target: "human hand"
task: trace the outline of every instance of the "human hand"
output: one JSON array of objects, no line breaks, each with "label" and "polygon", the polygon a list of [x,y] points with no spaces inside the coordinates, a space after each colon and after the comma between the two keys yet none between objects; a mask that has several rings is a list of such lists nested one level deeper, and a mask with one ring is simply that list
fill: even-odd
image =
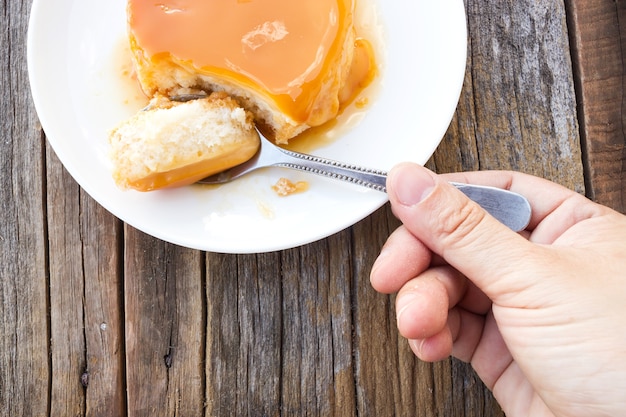
[{"label": "human hand", "polygon": [[[626,414],[626,217],[547,180],[512,172],[480,172],[441,176],[409,163],[397,166],[388,174],[387,187],[392,209],[403,225],[390,236],[373,267],[370,278],[374,289],[384,293],[397,293],[396,308],[398,328],[418,357],[426,361],[436,361],[451,355],[470,363],[491,391],[508,416],[614,416]],[[526,196],[534,210],[528,229],[520,234],[512,232],[447,183],[451,180],[506,188]]]}]

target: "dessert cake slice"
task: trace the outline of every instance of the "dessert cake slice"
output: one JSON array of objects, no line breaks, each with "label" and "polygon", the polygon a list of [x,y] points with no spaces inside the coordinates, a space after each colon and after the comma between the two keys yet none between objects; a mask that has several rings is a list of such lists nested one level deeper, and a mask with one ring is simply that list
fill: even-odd
[{"label": "dessert cake slice", "polygon": [[353,22],[354,0],[162,0],[158,2],[142,0],[128,0],[127,12],[130,43],[138,79],[146,95],[152,97],[156,94],[171,96],[203,90],[208,92],[223,91],[235,98],[247,110],[252,112],[259,127],[278,143],[284,143],[309,127],[320,125],[337,116],[341,103],[341,90],[347,83],[355,51],[356,36]]}]

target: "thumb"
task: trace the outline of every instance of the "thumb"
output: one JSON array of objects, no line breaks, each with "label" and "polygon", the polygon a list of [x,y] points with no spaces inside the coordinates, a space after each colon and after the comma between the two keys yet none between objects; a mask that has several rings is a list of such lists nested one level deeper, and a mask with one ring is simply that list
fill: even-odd
[{"label": "thumb", "polygon": [[535,264],[530,259],[537,256],[536,247],[521,236],[503,225],[458,190],[432,172],[415,164],[405,163],[393,168],[388,175],[387,184],[388,195],[395,215],[403,222],[405,228],[432,251],[441,256],[444,260],[471,280],[493,300],[505,293],[517,292],[532,285],[532,277],[537,275],[527,270]]}]

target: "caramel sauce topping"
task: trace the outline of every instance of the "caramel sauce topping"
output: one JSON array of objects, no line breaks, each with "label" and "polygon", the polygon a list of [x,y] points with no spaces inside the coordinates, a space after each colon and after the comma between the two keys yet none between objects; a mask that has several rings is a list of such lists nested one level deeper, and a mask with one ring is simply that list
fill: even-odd
[{"label": "caramel sauce topping", "polygon": [[312,103],[322,87],[324,76],[330,66],[335,65],[352,24],[353,0],[128,0],[129,25],[137,42],[151,59],[169,57],[180,63],[193,66],[196,71],[209,75],[215,75],[270,97],[281,110],[296,120],[306,120]]}]

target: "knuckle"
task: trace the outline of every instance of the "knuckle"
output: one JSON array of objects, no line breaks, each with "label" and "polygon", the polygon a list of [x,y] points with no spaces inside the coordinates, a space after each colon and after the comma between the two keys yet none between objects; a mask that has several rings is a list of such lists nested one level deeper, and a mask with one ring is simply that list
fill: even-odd
[{"label": "knuckle", "polygon": [[463,206],[449,207],[445,208],[441,213],[442,215],[436,218],[437,223],[435,229],[438,237],[445,247],[452,247],[465,246],[469,244],[474,240],[472,237],[480,223],[484,221],[486,214],[479,206],[471,202],[461,205]]}]

